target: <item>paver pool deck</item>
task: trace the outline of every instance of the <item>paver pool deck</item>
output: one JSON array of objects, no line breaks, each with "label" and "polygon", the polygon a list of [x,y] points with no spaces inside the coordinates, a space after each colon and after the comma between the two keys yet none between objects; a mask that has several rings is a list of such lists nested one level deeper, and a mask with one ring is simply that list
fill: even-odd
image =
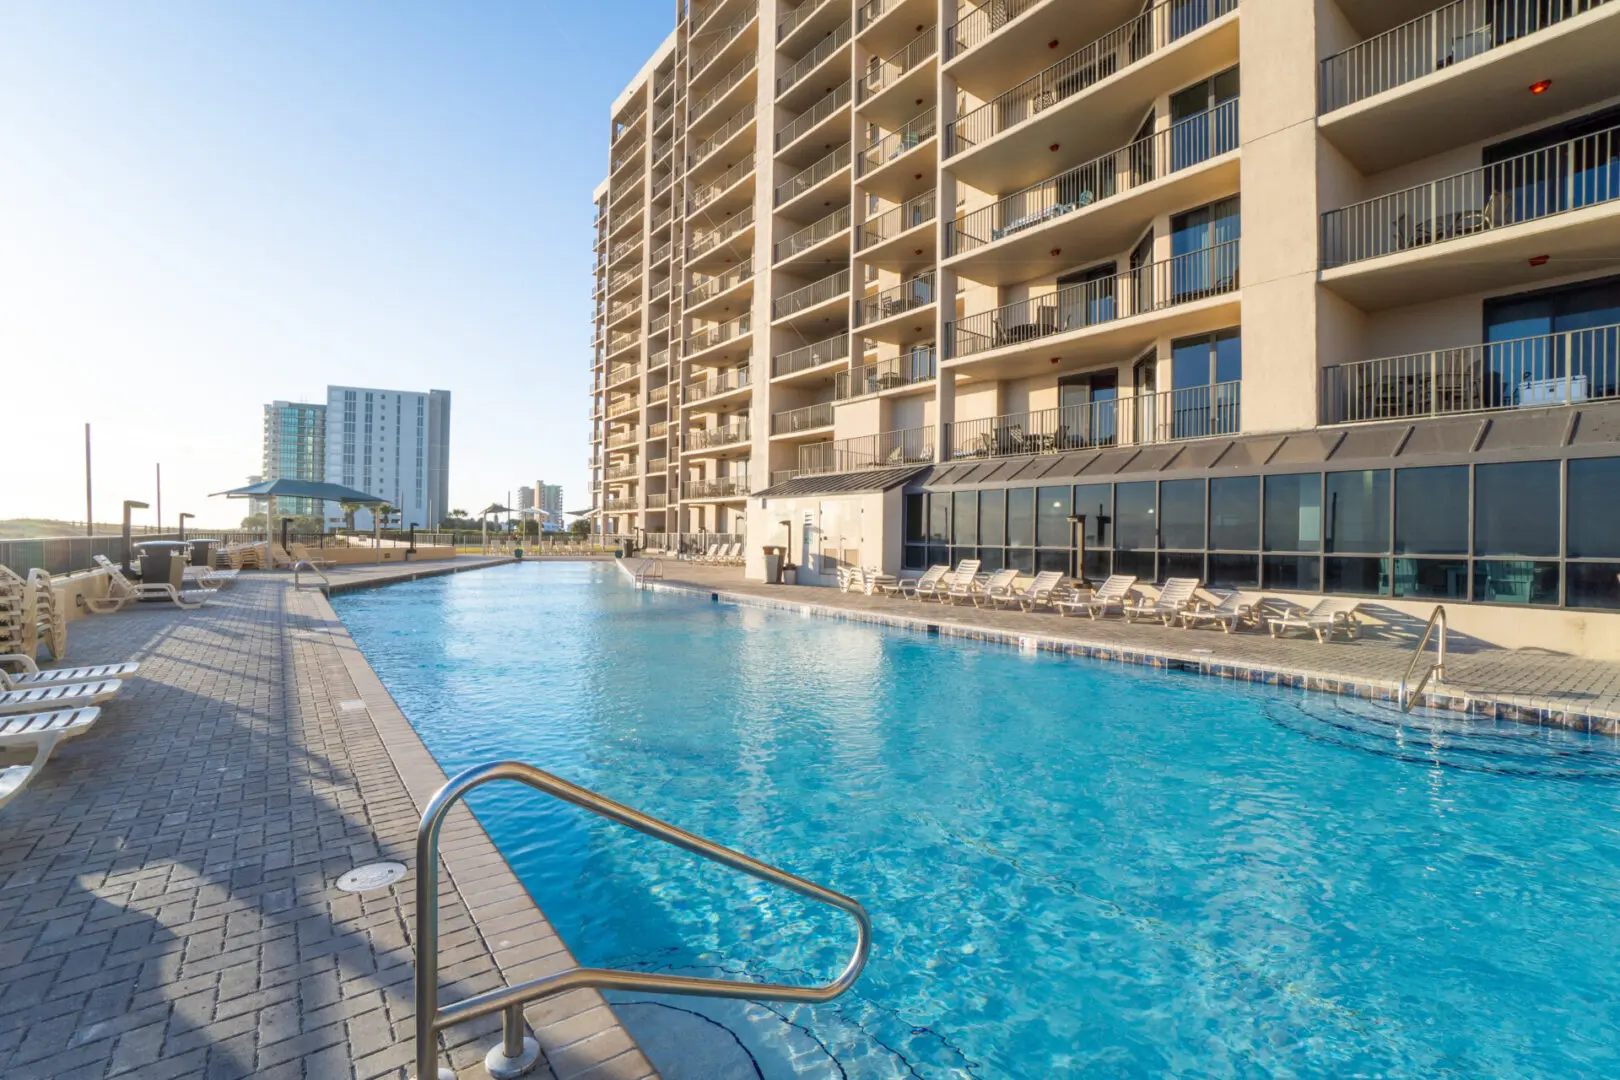
[{"label": "paver pool deck", "polygon": [[[445,778],[319,592],[285,574],[248,574],[198,611],[155,605],[71,624],[70,663],[139,661],[142,666],[87,736],[62,745],[42,777],[0,812],[0,1077],[260,1077],[316,1080],[408,1076],[412,1056],[414,874],[384,891],[355,895],[336,890],[336,878],[356,865],[387,858],[412,866],[419,810]],[[1349,644],[1178,629],[939,605],[745,581],[740,570],[666,561],[663,586],[750,603],[974,636],[1170,659],[1219,672],[1273,670],[1339,684],[1388,685],[1405,672],[1417,627],[1393,623]],[[562,969],[573,960],[471,814],[459,807],[445,825],[441,887],[442,998],[446,1000]],[[1620,665],[1457,639],[1452,642],[1447,692],[1545,714],[1620,718]],[[655,1071],[599,995],[577,991],[526,1012],[549,1063],[531,1075],[558,1080],[641,1080]],[[507,561],[461,558],[452,563],[355,567],[328,573],[338,591]],[[483,1077],[482,1055],[497,1037],[495,1020],[454,1030],[448,1058],[461,1077]]]},{"label": "paver pool deck", "polygon": [[[420,809],[445,778],[320,594],[307,586],[295,592],[290,574],[247,574],[203,608],[185,613],[165,603],[73,622],[69,662],[140,661],[141,667],[87,735],[60,746],[42,777],[0,812],[0,1076],[10,1080],[122,1077],[295,1078],[310,1080],[409,1076],[413,1062],[413,872],[387,890],[349,895],[334,886],[345,870],[384,858],[412,865]],[[446,820],[441,847],[441,1001],[567,968],[574,961],[468,810],[459,806]],[[567,1080],[641,1080],[655,1071],[596,991],[575,991],[526,1011],[549,1064],[529,1075]],[[452,1030],[448,1058],[460,1077],[484,1077],[483,1054],[497,1039],[497,1019]],[[384,565],[331,572],[334,585],[376,584],[438,569],[429,564]]]}]

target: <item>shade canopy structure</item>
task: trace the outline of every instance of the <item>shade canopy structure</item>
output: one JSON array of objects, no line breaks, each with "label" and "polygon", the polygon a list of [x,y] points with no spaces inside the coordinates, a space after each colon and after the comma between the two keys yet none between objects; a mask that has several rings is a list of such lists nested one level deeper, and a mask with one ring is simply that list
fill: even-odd
[{"label": "shade canopy structure", "polygon": [[[387,500],[344,485],[287,478],[279,478],[212,494],[232,498],[303,498],[323,501],[355,503],[370,505],[385,504]],[[267,502],[265,526],[265,568],[273,568],[272,548],[273,540],[273,515]],[[373,520],[375,535],[377,523],[374,515]]]}]

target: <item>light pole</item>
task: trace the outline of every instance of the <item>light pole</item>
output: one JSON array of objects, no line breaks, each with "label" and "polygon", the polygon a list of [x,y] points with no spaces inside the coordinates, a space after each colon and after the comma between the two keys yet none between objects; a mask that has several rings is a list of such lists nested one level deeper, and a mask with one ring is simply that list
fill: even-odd
[{"label": "light pole", "polygon": [[1067,519],[1071,526],[1071,544],[1074,562],[1071,575],[1076,581],[1084,582],[1084,565],[1085,543],[1084,529],[1087,518],[1085,514],[1070,514]]},{"label": "light pole", "polygon": [[124,500],[123,505],[122,532],[124,547],[123,569],[126,574],[131,573],[130,554],[132,547],[131,522],[131,510],[150,508],[149,504],[135,500]]},{"label": "light pole", "polygon": [[194,514],[187,512],[182,512],[178,515],[179,529],[179,534],[178,538],[182,543],[185,539],[185,524],[187,520],[194,518]]}]

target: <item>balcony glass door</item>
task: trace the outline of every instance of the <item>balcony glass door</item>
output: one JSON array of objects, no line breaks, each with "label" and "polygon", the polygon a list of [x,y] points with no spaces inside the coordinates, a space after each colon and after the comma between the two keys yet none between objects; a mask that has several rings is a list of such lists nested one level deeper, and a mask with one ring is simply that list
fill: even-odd
[{"label": "balcony glass door", "polygon": [[1180,91],[1171,96],[1170,171],[1183,169],[1237,148],[1238,142],[1237,111],[1235,106],[1221,108],[1228,102],[1235,101],[1239,94],[1239,70],[1234,67]]},{"label": "balcony glass door", "polygon": [[1118,373],[1115,369],[1059,377],[1059,426],[1055,443],[1058,450],[1110,445],[1116,441],[1116,416],[1118,392]]},{"label": "balcony glass door", "polygon": [[1222,245],[1239,238],[1241,230],[1240,200],[1237,196],[1172,217],[1172,248],[1171,287],[1175,300],[1182,301],[1229,288],[1236,283],[1237,263],[1235,251]]},{"label": "balcony glass door", "polygon": [[1485,301],[1486,370],[1481,373],[1483,404],[1488,407],[1528,407],[1620,395],[1620,277],[1568,287]]},{"label": "balcony glass door", "polygon": [[1213,334],[1175,341],[1172,346],[1172,386],[1167,419],[1170,438],[1181,439],[1236,433],[1239,429],[1239,388],[1242,376],[1241,339],[1237,328]]},{"label": "balcony glass door", "polygon": [[1115,318],[1116,263],[1107,263],[1082,271],[1057,277],[1058,297],[1058,331],[1062,332],[1110,321]]}]

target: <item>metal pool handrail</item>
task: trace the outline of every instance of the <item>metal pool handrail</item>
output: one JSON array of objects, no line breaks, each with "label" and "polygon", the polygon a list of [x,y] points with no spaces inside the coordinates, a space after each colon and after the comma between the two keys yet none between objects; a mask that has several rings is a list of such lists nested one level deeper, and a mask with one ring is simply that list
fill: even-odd
[{"label": "metal pool handrail", "polygon": [[[508,760],[475,766],[450,779],[429,801],[419,825],[416,853],[416,963],[415,1002],[416,1077],[420,1080],[439,1078],[437,1034],[447,1027],[499,1012],[503,1014],[503,1037],[485,1062],[499,1066],[499,1075],[518,1075],[538,1060],[538,1047],[524,1037],[523,1005],[584,987],[708,997],[819,1003],[837,998],[852,986],[869,958],[872,924],[863,906],[853,899],[647,815],[529,765]],[[477,995],[440,1007],[438,1001],[438,838],[445,814],[473,789],[496,780],[513,780],[687,851],[849,913],[856,921],[858,936],[854,953],[837,978],[823,986],[804,987],[579,967]]]},{"label": "metal pool handrail", "polygon": [[[1400,684],[1400,707],[1402,712],[1410,712],[1416,700],[1432,677],[1437,684],[1444,682],[1444,670],[1446,653],[1447,617],[1443,605],[1437,605],[1432,614],[1421,637],[1411,662]],[[1437,626],[1440,632],[1437,642],[1437,659],[1424,674],[1409,695],[1407,685],[1422,658],[1425,648]]]},{"label": "metal pool handrail", "polygon": [[329,597],[331,582],[325,573],[308,560],[300,560],[293,566],[295,578],[294,584],[295,590],[299,588],[302,569],[307,569],[317,576],[322,581]]}]

